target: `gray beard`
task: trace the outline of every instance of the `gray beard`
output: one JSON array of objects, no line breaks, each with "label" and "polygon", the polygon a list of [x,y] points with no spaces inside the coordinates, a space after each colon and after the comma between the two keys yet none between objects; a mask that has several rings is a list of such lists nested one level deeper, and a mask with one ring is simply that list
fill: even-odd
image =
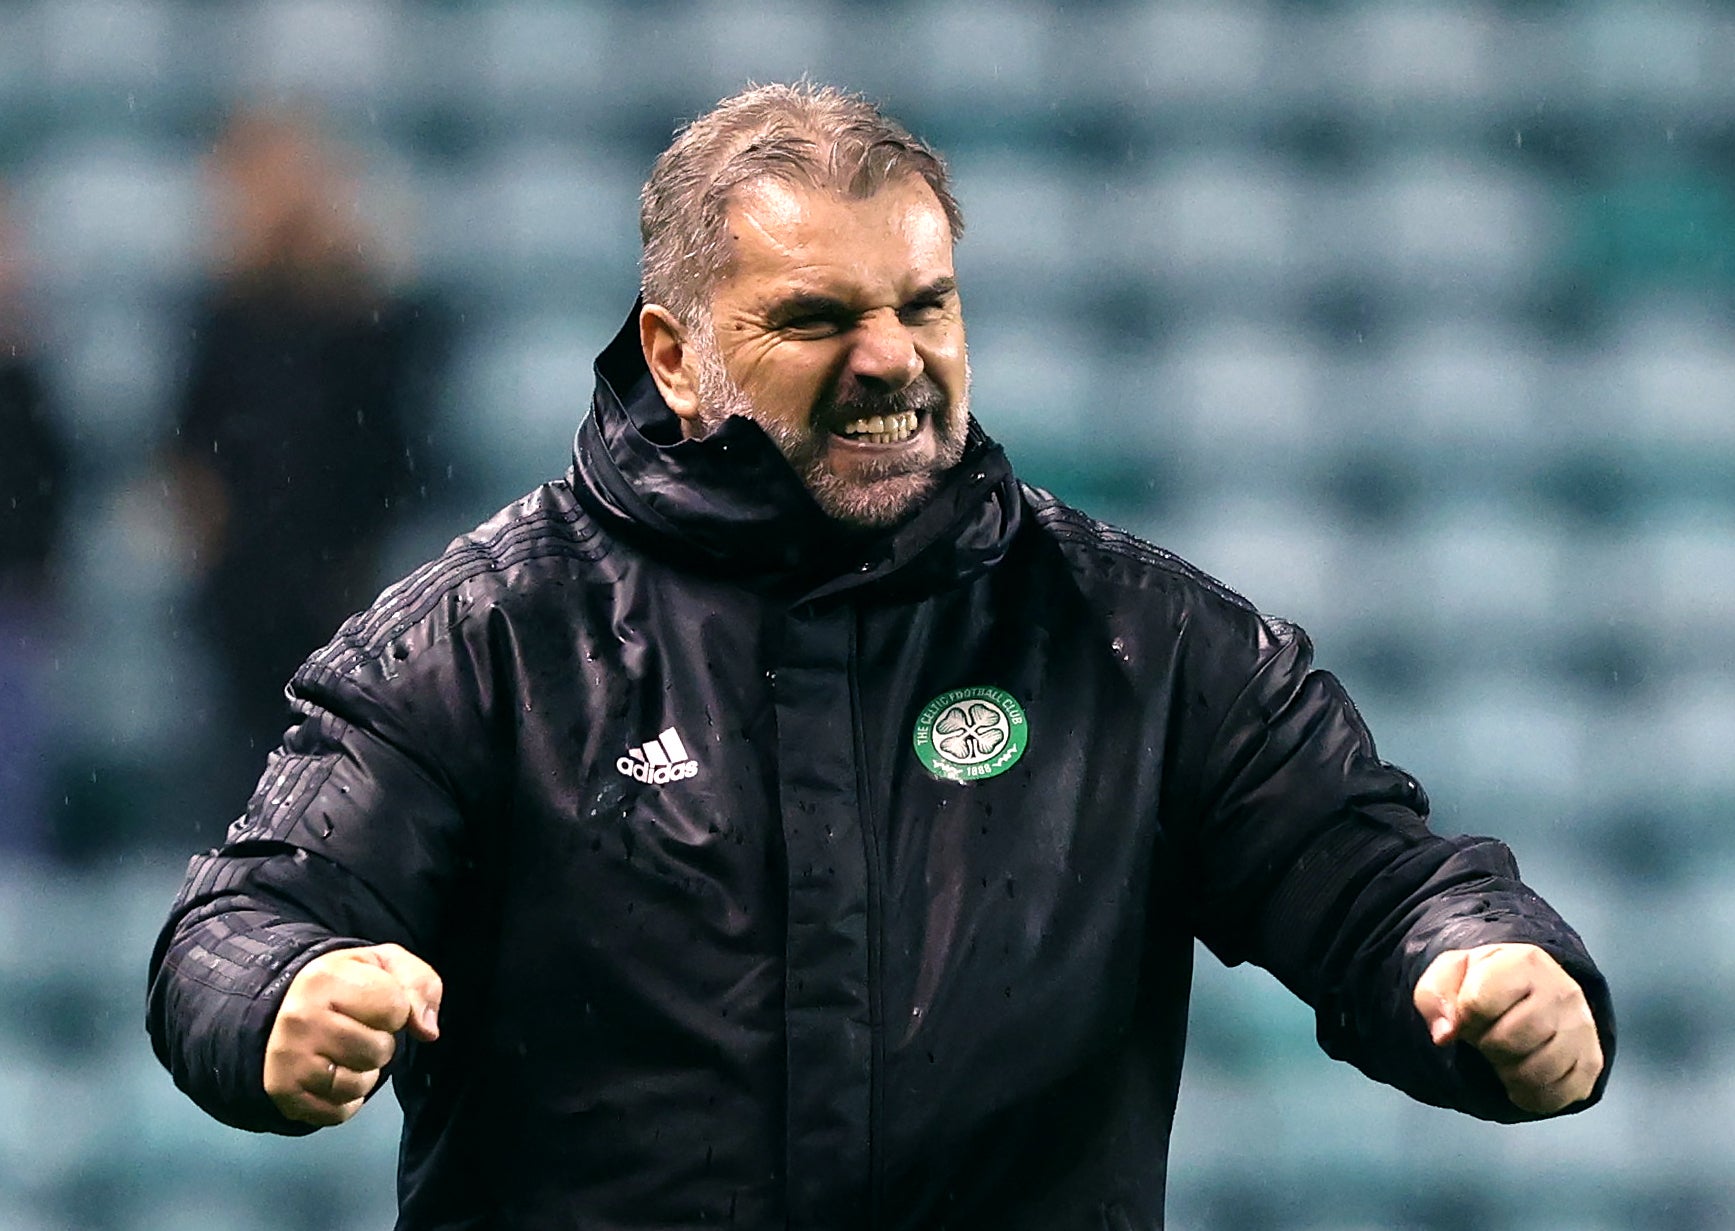
[{"label": "gray beard", "polygon": [[938,487],[943,475],[961,461],[966,442],[968,415],[968,368],[965,395],[955,406],[948,406],[937,386],[924,376],[917,386],[862,406],[859,418],[921,407],[932,422],[937,452],[930,461],[918,463],[889,458],[860,468],[847,478],[829,467],[825,456],[826,432],[803,428],[759,412],[748,395],[728,375],[712,334],[694,329],[688,343],[697,349],[699,378],[699,421],[702,435],[710,435],[731,417],[743,417],[758,426],[782,453],[822,511],[834,519],[857,527],[876,528],[896,525],[927,501]]}]

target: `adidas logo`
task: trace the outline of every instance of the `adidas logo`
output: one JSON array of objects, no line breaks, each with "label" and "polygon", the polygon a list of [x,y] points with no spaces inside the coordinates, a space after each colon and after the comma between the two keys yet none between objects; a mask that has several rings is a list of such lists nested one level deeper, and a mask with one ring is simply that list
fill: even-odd
[{"label": "adidas logo", "polygon": [[619,758],[615,764],[619,772],[640,782],[658,785],[696,776],[698,769],[697,763],[691,759],[674,728],[670,727],[662,732],[657,738],[638,747],[628,747],[628,754]]}]

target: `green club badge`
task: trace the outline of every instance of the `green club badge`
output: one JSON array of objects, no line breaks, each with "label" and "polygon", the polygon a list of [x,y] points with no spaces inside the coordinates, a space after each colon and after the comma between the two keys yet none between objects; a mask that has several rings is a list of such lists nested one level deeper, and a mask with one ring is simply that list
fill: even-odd
[{"label": "green club badge", "polygon": [[914,751],[926,769],[937,778],[965,782],[989,778],[1005,772],[1020,759],[1028,743],[1028,723],[1021,704],[1005,690],[985,685],[948,691],[930,701],[919,714],[913,732]]}]

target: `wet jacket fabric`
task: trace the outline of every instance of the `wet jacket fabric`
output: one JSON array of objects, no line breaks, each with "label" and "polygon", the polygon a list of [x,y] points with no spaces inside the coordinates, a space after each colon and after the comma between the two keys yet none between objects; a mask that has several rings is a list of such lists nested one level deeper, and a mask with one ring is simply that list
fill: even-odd
[{"label": "wet jacket fabric", "polygon": [[532,492],[389,591],[300,669],[290,689],[299,718],[223,848],[196,857],[153,958],[148,1022],[158,1053],[186,1093],[219,1119],[249,1129],[296,1133],[262,1094],[262,1051],[278,1002],[303,963],[337,946],[396,941],[427,959],[446,980],[438,1042],[401,1041],[393,1082],[405,1114],[398,1224],[404,1229],[865,1228],[1071,1231],[1159,1227],[1195,937],[1226,962],[1259,962],[1314,1008],[1324,1050],[1417,1098],[1494,1120],[1523,1120],[1476,1053],[1429,1044],[1409,990],[1440,951],[1510,938],[1541,944],[1585,985],[1612,1058],[1608,992],[1575,933],[1526,886],[1499,842],[1434,836],[1416,780],[1382,760],[1337,681],[1312,667],[1309,640],[1180,561],[1016,481],[1001,451],[973,427],[967,456],[929,505],[889,535],[845,534],[820,514],[767,438],[739,419],[703,442],[681,442],[626,330],[604,354],[569,476]]}]

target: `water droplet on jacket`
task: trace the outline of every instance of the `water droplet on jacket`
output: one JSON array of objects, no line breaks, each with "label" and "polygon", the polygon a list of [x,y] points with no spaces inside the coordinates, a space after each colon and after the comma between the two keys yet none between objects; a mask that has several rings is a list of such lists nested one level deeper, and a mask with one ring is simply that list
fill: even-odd
[{"label": "water droplet on jacket", "polygon": [[330,838],[334,830],[334,825],[329,815],[322,812],[321,817],[322,826],[321,833],[321,838]]}]

